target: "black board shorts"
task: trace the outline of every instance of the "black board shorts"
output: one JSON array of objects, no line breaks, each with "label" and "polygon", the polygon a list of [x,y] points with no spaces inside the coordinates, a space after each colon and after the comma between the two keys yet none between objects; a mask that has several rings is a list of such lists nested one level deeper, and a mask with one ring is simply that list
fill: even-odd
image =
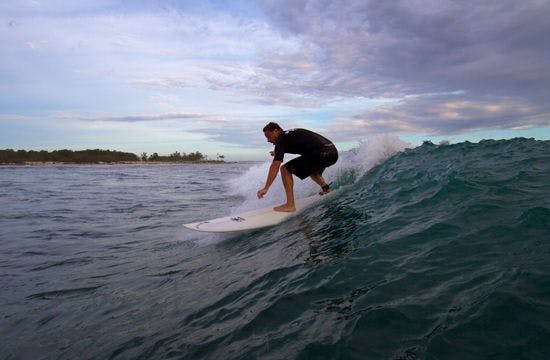
[{"label": "black board shorts", "polygon": [[327,144],[317,152],[313,152],[302,155],[285,163],[284,165],[290,173],[295,175],[302,180],[316,173],[320,174],[321,176],[325,168],[335,164],[338,159],[338,152],[336,148],[333,144]]}]

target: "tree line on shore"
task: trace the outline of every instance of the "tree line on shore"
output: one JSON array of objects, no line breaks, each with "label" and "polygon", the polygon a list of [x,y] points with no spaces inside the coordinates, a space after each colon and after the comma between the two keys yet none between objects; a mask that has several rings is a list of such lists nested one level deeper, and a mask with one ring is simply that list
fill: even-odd
[{"label": "tree line on shore", "polygon": [[[139,156],[133,153],[117,151],[95,149],[91,150],[74,151],[65,149],[61,150],[47,151],[43,150],[39,151],[29,150],[31,151],[21,150],[6,149],[0,151],[0,163],[9,164],[20,164],[38,162],[49,163],[47,162],[62,163],[107,163],[130,162],[202,162],[209,161],[207,157],[198,151],[189,153],[181,153],[177,151],[167,156],[162,156],[155,152],[149,156],[145,152]],[[218,154],[216,162],[223,162],[224,156]]]}]

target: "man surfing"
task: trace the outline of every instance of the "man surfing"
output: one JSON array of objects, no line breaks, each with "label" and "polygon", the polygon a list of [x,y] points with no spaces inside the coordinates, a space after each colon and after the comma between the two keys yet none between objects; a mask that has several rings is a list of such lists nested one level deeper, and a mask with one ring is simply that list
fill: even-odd
[{"label": "man surfing", "polygon": [[[296,211],[293,187],[293,174],[302,180],[309,176],[315,182],[322,188],[320,194],[325,194],[331,191],[329,186],[325,181],[322,174],[325,168],[335,164],[338,158],[338,152],[334,144],[326,138],[314,132],[304,129],[294,129],[285,131],[276,123],[270,122],[262,129],[267,141],[275,145],[275,149],[271,153],[274,158],[269,170],[265,186],[257,192],[257,196],[261,199],[265,196],[276,177],[280,169],[286,196],[286,203],[279,206],[274,207],[274,211],[287,212],[292,212]],[[285,153],[297,154],[302,155],[290,161],[281,166]]]}]

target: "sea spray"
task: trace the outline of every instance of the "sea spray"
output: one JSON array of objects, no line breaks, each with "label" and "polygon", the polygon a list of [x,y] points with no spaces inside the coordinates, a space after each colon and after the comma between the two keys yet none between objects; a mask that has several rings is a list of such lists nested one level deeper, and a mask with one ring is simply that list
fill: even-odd
[{"label": "sea spray", "polygon": [[[359,142],[358,146],[346,151],[340,151],[338,162],[325,170],[323,176],[328,183],[333,183],[333,188],[350,185],[363,176],[368,170],[411,145],[392,135],[380,135],[370,137]],[[279,175],[263,200],[257,199],[256,192],[264,186],[271,162],[269,160],[263,163],[253,165],[243,175],[227,180],[230,195],[240,196],[244,199],[242,203],[232,208],[232,213],[237,213],[266,206],[276,205],[285,202],[284,188]],[[318,185],[308,178],[302,181],[294,177],[294,190],[296,198],[306,197],[319,191]],[[288,153],[285,157],[285,162],[296,156]]]}]

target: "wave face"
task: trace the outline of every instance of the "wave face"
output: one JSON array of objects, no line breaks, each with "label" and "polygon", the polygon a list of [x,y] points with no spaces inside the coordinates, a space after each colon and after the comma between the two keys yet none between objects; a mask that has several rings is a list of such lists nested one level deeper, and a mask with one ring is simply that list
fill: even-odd
[{"label": "wave face", "polygon": [[[232,237],[215,246],[228,256],[219,266],[215,282],[226,286],[179,325],[188,333],[182,355],[199,358],[400,359],[516,359],[520,358],[541,359],[550,352],[550,302],[550,142],[521,139],[438,146],[428,143],[416,148],[397,152],[402,145],[383,139],[375,148],[383,154],[395,154],[384,161],[381,154],[359,162],[366,152],[358,150],[348,153],[332,175],[336,175],[337,195],[293,218],[282,226]],[[265,174],[263,166],[252,169],[246,176],[258,173]]]}]

